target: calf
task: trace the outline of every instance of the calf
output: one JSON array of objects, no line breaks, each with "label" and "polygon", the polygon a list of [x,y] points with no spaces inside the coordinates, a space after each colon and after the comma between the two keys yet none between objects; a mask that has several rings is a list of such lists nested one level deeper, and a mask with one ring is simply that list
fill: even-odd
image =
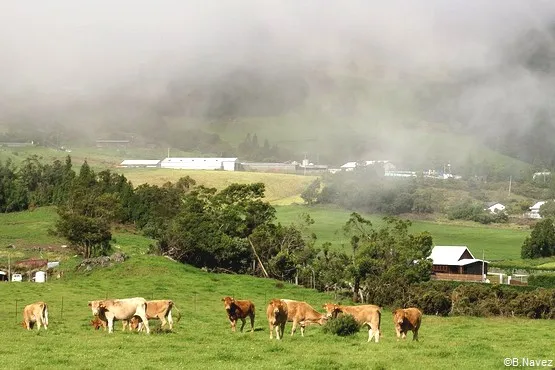
[{"label": "calf", "polygon": [[300,325],[301,329],[301,336],[304,336],[304,332],[306,324],[317,324],[322,325],[326,322],[327,318],[326,316],[318,312],[306,302],[283,299],[282,301],[286,303],[288,312],[288,321],[293,322],[293,325],[291,333],[292,337],[294,335],[297,326]]},{"label": "calf", "polygon": [[288,312],[287,305],[283,300],[276,299],[272,299],[269,303],[267,307],[267,316],[269,324],[270,332],[270,339],[273,339],[273,333],[274,327],[276,332],[276,338],[279,340],[283,338],[284,329],[287,321],[288,316]]},{"label": "calf", "polygon": [[328,317],[335,317],[340,313],[352,315],[357,322],[362,326],[368,326],[368,343],[374,337],[376,343],[378,343],[380,335],[381,317],[381,307],[374,305],[344,306],[331,303],[327,303],[323,306],[326,311]]},{"label": "calf", "polygon": [[104,330],[105,331],[107,327],[108,322],[102,319],[97,315],[96,315],[94,319],[90,321],[91,326],[96,330],[100,329],[101,326]]},{"label": "calf", "polygon": [[242,332],[245,325],[245,318],[248,317],[250,318],[251,332],[254,332],[255,308],[254,304],[249,300],[236,300],[229,296],[222,299],[233,331],[234,333],[236,330],[236,325],[237,319],[241,319],[242,323],[240,330]]},{"label": "calf", "polygon": [[419,309],[411,307],[412,308],[401,309],[397,309],[393,314],[393,318],[396,332],[398,340],[402,337],[402,339],[406,339],[406,335],[409,330],[413,332],[413,340],[418,341],[418,333],[421,322],[422,317],[422,313]]},{"label": "calf", "polygon": [[88,305],[92,310],[93,315],[97,315],[101,317],[106,317],[108,324],[108,329],[109,333],[113,333],[113,324],[114,320],[124,320],[124,331],[126,321],[130,320],[133,316],[138,316],[142,319],[148,335],[150,332],[148,321],[146,318],[146,300],[140,296],[135,298],[108,300],[103,300],[89,301]]},{"label": "calf", "polygon": [[40,330],[42,324],[44,325],[44,329],[47,330],[48,324],[48,313],[47,304],[41,301],[26,306],[23,311],[23,324],[27,330],[31,330],[36,322],[37,324],[37,330]]}]

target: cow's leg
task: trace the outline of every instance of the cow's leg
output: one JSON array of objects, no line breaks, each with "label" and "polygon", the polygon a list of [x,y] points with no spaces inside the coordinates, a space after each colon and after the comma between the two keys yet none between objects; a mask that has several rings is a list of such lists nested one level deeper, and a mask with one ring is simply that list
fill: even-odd
[{"label": "cow's leg", "polygon": [[401,336],[401,330],[398,328],[396,328],[396,332],[397,340],[398,342]]},{"label": "cow's leg", "polygon": [[407,333],[404,329],[402,332],[402,339],[406,339],[406,333]]},{"label": "cow's leg", "polygon": [[171,310],[168,313],[167,317],[167,321],[169,325],[169,329],[172,330],[173,330],[173,320]]},{"label": "cow's leg", "polygon": [[413,342],[414,340],[418,341],[418,329],[414,329],[413,332]]},{"label": "cow's leg", "polygon": [[240,330],[240,332],[243,332],[244,327],[246,323],[246,322],[245,318],[240,318],[240,319],[242,323]]},{"label": "cow's leg", "polygon": [[108,331],[109,333],[113,333],[114,318],[110,316],[111,317],[107,317],[108,325]]},{"label": "cow's leg", "polygon": [[293,320],[291,335],[292,336],[293,336],[296,330],[297,322],[296,320]]},{"label": "cow's leg", "polygon": [[[273,339],[273,335],[274,327],[275,327],[270,321],[269,323],[270,339]],[[279,340],[279,335],[276,329],[276,335]],[[276,327],[277,329],[277,326]]]},{"label": "cow's leg", "polygon": [[282,339],[284,335],[284,332],[286,323],[284,322],[279,325],[280,329],[280,339]]},{"label": "cow's leg", "polygon": [[251,332],[254,332],[254,322],[255,318],[254,314],[251,314],[250,316]]},{"label": "cow's leg", "polygon": [[[149,334],[150,334],[150,331],[149,324],[148,320],[145,312],[145,314],[139,315],[138,315],[141,319],[143,324],[146,329],[146,333]],[[145,311],[146,313],[146,310]]]},{"label": "cow's leg", "polygon": [[36,318],[37,331],[40,331],[41,326],[42,322],[41,318],[40,316]]},{"label": "cow's leg", "polygon": [[231,319],[230,317],[229,321],[230,319],[231,329],[232,327],[232,332],[236,332],[236,321],[235,319]]},{"label": "cow's leg", "polygon": [[25,319],[24,321],[26,329],[29,330],[31,330],[31,324],[29,320]]},{"label": "cow's leg", "polygon": [[301,332],[301,336],[304,337],[305,325],[305,323],[303,322],[300,323]]}]

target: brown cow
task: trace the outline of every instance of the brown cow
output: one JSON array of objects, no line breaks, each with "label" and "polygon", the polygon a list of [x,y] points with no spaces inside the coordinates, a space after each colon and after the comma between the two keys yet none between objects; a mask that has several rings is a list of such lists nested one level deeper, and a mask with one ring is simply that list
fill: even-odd
[{"label": "brown cow", "polygon": [[106,330],[108,322],[104,320],[99,317],[99,315],[96,315],[93,320],[90,321],[91,326],[96,330],[100,329],[100,327],[103,327],[104,331]]},{"label": "brown cow", "polygon": [[344,306],[331,303],[327,303],[323,305],[328,317],[335,317],[340,313],[352,315],[357,322],[362,326],[368,326],[368,341],[369,343],[373,336],[377,344],[380,336],[381,316],[381,307],[373,305]]},{"label": "brown cow", "polygon": [[318,312],[306,302],[283,299],[287,306],[288,314],[288,321],[293,323],[291,334],[293,336],[296,330],[297,325],[300,325],[301,329],[301,336],[304,336],[304,332],[306,324],[317,324],[322,325],[326,322],[327,318],[326,316]]},{"label": "brown cow", "polygon": [[241,319],[242,323],[240,330],[242,332],[245,325],[245,318],[248,317],[250,318],[251,328],[251,332],[254,332],[255,308],[254,304],[248,300],[236,300],[229,296],[222,299],[231,325],[233,333],[236,331],[236,325],[237,319]]},{"label": "brown cow", "polygon": [[270,339],[273,339],[273,331],[275,327],[276,335],[277,339],[279,340],[283,338],[284,329],[287,321],[288,315],[287,303],[282,300],[276,299],[272,299],[269,303],[267,307],[267,316],[269,324],[270,332]]},{"label": "brown cow", "polygon": [[[178,323],[181,317],[180,312],[172,300],[154,300],[150,301],[147,301],[147,308],[146,313],[147,319],[157,319],[161,320],[161,329],[168,323],[170,331],[173,329],[173,324],[172,311],[174,307],[178,314],[177,319]],[[139,317],[135,316],[131,319],[129,324],[132,329],[137,329],[137,327],[140,332],[143,328],[142,321]]]},{"label": "brown cow", "polygon": [[38,325],[37,330],[40,330],[42,324],[44,325],[44,329],[47,330],[48,324],[48,312],[47,303],[40,301],[26,306],[23,311],[23,322],[28,331],[32,329],[35,323]]},{"label": "brown cow", "polygon": [[421,322],[422,316],[422,312],[417,308],[412,307],[410,308],[402,309],[398,309],[393,312],[393,318],[398,341],[401,336],[404,339],[406,339],[406,335],[409,330],[413,332],[413,340],[418,341],[418,333]]},{"label": "brown cow", "polygon": [[88,305],[92,310],[93,315],[98,315],[101,317],[106,317],[108,324],[109,333],[113,333],[113,324],[114,320],[124,320],[124,331],[126,321],[130,320],[133,316],[138,316],[142,319],[148,335],[150,331],[146,317],[146,310],[147,304],[145,299],[141,297],[135,297],[135,298],[108,300],[103,300],[89,301]]}]

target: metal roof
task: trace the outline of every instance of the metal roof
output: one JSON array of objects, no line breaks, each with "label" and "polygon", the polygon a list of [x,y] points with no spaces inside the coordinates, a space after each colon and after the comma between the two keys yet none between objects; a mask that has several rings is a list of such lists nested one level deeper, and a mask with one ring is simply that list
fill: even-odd
[{"label": "metal roof", "polygon": [[130,160],[126,160],[122,161],[120,165],[156,165],[161,161],[159,160],[146,160],[128,159]]},{"label": "metal roof", "polygon": [[[470,251],[466,246],[435,246],[432,250],[430,257],[428,257],[432,259],[434,265],[454,265],[461,266],[469,264],[480,261],[481,262],[482,260],[474,258],[474,257]],[[473,259],[460,259],[466,250]]]},{"label": "metal roof", "polygon": [[169,157],[162,160],[163,163],[181,163],[186,162],[184,163],[195,162],[233,162],[237,161],[238,158],[231,158],[217,157],[207,158],[201,157],[197,158],[187,157]]}]

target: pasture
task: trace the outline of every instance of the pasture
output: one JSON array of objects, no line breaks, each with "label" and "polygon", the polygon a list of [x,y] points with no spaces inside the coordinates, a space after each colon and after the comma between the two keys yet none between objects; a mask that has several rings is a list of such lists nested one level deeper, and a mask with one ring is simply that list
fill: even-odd
[{"label": "pasture", "polygon": [[[291,323],[286,326],[286,335],[282,341],[270,340],[264,309],[269,299],[275,297],[305,300],[321,312],[323,303],[333,300],[333,296],[266,279],[244,276],[209,273],[159,257],[144,255],[149,240],[133,236],[118,247],[131,255],[130,259],[120,265],[87,273],[68,271],[62,279],[41,284],[29,283],[3,283],[0,292],[0,320],[2,324],[4,341],[1,350],[2,368],[78,368],[82,369],[105,368],[170,369],[194,368],[267,369],[273,368],[296,369],[404,369],[408,365],[416,369],[433,369],[456,368],[488,369],[503,368],[503,359],[509,357],[555,360],[553,348],[555,337],[552,322],[514,318],[424,317],[418,342],[397,342],[390,310],[382,315],[383,336],[378,344],[365,342],[368,334],[362,331],[353,337],[343,338],[324,334],[321,327],[309,325],[303,338],[298,332],[290,338]],[[182,315],[173,332],[154,330],[150,336],[121,331],[121,323],[117,321],[114,334],[93,330],[89,323],[92,317],[86,301],[96,299],[134,296],[174,300]],[[232,333],[221,300],[226,295],[253,300],[257,308],[254,333]],[[42,299],[49,304],[49,329],[45,332],[27,331],[20,326],[23,305]],[[151,320],[153,330],[160,324]]]},{"label": "pasture", "polygon": [[[462,223],[442,223],[416,220],[412,222],[411,232],[417,232],[428,231],[433,237],[434,245],[467,245],[476,258],[482,258],[482,250],[487,260],[519,259],[523,241],[530,233],[530,229],[509,227],[488,226],[470,222]],[[308,207],[299,205],[277,206],[278,220],[284,224],[297,223],[302,213],[309,213],[315,222],[308,230],[318,235],[318,246],[325,242],[331,242],[334,248],[345,248],[350,251],[348,239],[343,235],[342,228],[347,221],[351,212],[343,209],[328,207]],[[369,219],[375,226],[379,226],[382,222],[382,216],[362,214],[365,218]]]},{"label": "pasture", "polygon": [[[304,300],[321,312],[323,303],[335,300],[333,294],[322,293],[285,283],[247,276],[210,273],[160,257],[146,254],[147,247],[153,241],[138,235],[116,230],[114,248],[131,256],[128,260],[112,267],[84,272],[74,270],[80,260],[66,250],[61,266],[65,273],[62,279],[53,279],[44,284],[30,283],[0,283],[0,320],[4,340],[0,351],[2,368],[105,368],[172,369],[191,368],[268,369],[273,368],[296,369],[401,369],[409,365],[417,369],[467,368],[480,369],[503,368],[503,359],[507,357],[542,359],[555,359],[553,348],[555,335],[553,322],[515,318],[424,317],[419,342],[397,342],[390,310],[385,310],[382,319],[383,336],[378,344],[366,342],[367,333],[363,331],[352,337],[343,338],[325,334],[320,326],[308,326],[304,339],[299,333],[290,338],[291,323],[287,324],[285,337],[282,342],[270,341],[265,309],[267,302],[274,297]],[[117,321],[113,335],[93,330],[88,322],[93,318],[87,302],[94,299],[142,296],[147,299],[173,299],[182,315],[173,332],[154,330],[150,336],[121,331],[121,323]],[[60,241],[45,234],[55,214],[51,207],[30,212],[2,215],[1,243],[5,246],[8,240],[17,240],[34,257],[51,252],[32,249],[37,244],[56,244]],[[232,333],[221,300],[226,295],[255,301],[257,315],[254,333]],[[48,303],[50,324],[47,332],[27,331],[21,327],[23,306],[42,299]],[[152,329],[160,325],[152,320]]]}]

